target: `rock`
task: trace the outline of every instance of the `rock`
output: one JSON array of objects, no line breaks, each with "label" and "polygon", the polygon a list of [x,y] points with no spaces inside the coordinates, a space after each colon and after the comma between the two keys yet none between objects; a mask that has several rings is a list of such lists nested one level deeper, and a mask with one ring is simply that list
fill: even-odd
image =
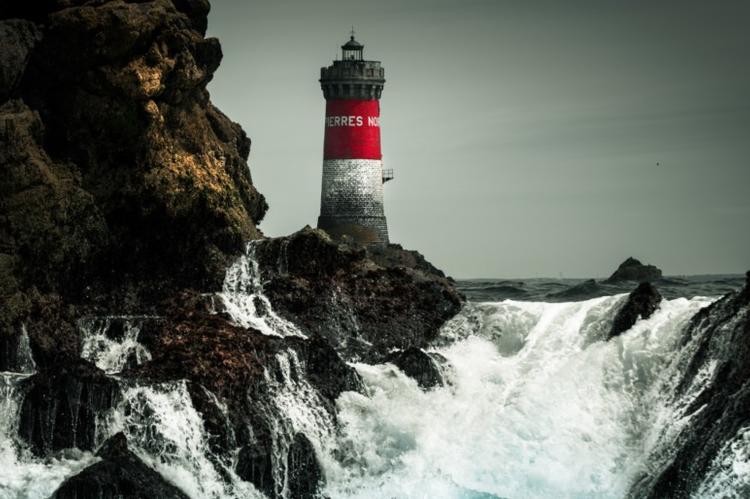
[{"label": "rock", "polygon": [[[369,359],[375,362],[394,348],[424,347],[435,339],[441,326],[461,309],[464,299],[449,280],[431,271],[412,253],[390,245],[388,260],[401,262],[395,266],[385,266],[385,260],[373,261],[363,247],[336,243],[323,232],[308,227],[288,237],[264,240],[256,245],[255,253],[264,280],[264,291],[277,312],[292,321],[309,336],[320,335],[347,359]],[[395,258],[395,252],[404,252],[403,258]],[[410,261],[415,262],[416,267],[401,265]]]},{"label": "rock", "polygon": [[[627,497],[652,498],[674,498],[697,497],[701,485],[715,470],[710,469],[723,449],[750,425],[750,341],[750,276],[749,272],[747,283],[741,291],[728,294],[697,313],[691,320],[683,334],[682,349],[687,355],[678,359],[682,377],[674,393],[667,394],[664,403],[677,408],[678,412],[674,417],[687,422],[672,438],[657,443],[647,457],[645,472],[635,480]],[[720,466],[732,468],[731,462],[725,462]],[[696,394],[695,385],[703,387]]]},{"label": "rock", "polygon": [[[362,391],[362,381],[354,369],[343,361],[334,349],[320,335],[311,338],[266,336],[253,329],[235,326],[219,314],[212,313],[210,303],[203,294],[186,292],[162,305],[166,316],[140,337],[142,342],[153,354],[153,360],[123,372],[122,376],[153,382],[187,379],[191,398],[197,410],[202,414],[212,450],[231,461],[238,447],[236,471],[242,479],[250,482],[270,497],[279,497],[294,467],[287,467],[286,455],[291,452],[300,463],[298,474],[303,477],[313,473],[309,459],[303,457],[306,451],[274,401],[278,390],[284,385],[290,390],[304,382],[314,394],[317,411],[323,410],[335,419],[335,400],[344,391]],[[299,482],[300,493],[306,492],[305,485]],[[216,407],[217,400],[224,408]],[[302,403],[313,403],[306,398]]]},{"label": "rock", "polygon": [[628,257],[608,279],[603,282],[608,283],[617,283],[623,281],[649,282],[661,279],[662,275],[662,271],[653,265],[645,265],[633,257]]},{"label": "rock", "polygon": [[392,243],[385,246],[375,245],[371,245],[366,247],[368,257],[382,267],[406,267],[420,270],[427,274],[432,274],[441,277],[446,277],[444,273],[433,265],[420,253],[416,251],[405,250],[401,245]]},{"label": "rock", "polygon": [[386,356],[384,360],[386,362],[392,363],[408,376],[416,380],[419,386],[424,389],[428,389],[445,385],[446,381],[443,374],[443,367],[448,362],[446,358],[436,353],[429,353],[417,348],[413,347],[402,351],[393,352]]},{"label": "rock", "polygon": [[33,8],[15,0],[3,3],[0,14],[24,19],[4,21],[0,29],[3,51],[0,60],[0,94],[10,93],[11,101],[0,100],[0,194],[4,202],[0,206],[0,279],[24,290],[35,287],[42,293],[59,294],[65,301],[118,309],[117,313],[142,312],[183,288],[219,289],[225,267],[243,249],[245,241],[261,236],[256,227],[268,207],[253,185],[247,163],[250,141],[242,129],[211,105],[206,87],[221,59],[221,46],[215,38],[204,38],[208,2],[204,0],[155,0],[140,2],[63,0],[46,2]]},{"label": "rock", "polygon": [[237,464],[235,470],[240,478],[253,484],[256,488],[267,496],[273,498],[277,496],[275,489],[275,483],[273,471],[273,453],[272,444],[269,437],[264,446],[256,444],[243,446],[238,453]]},{"label": "rock", "polygon": [[51,498],[58,499],[92,499],[125,497],[135,499],[163,498],[168,499],[188,499],[187,495],[164,479],[155,471],[142,462],[133,452],[128,449],[126,437],[121,432],[106,441],[96,454],[103,459],[88,467],[79,473],[65,480]]},{"label": "rock", "polygon": [[614,319],[612,327],[608,335],[608,339],[615,337],[628,330],[635,324],[638,319],[648,319],[658,307],[662,299],[661,295],[655,287],[649,283],[645,282],[640,284],[634,291],[630,293],[622,307],[618,311]]},{"label": "rock", "polygon": [[289,338],[288,342],[292,344],[297,343],[296,349],[305,366],[308,380],[315,387],[329,400],[335,400],[342,393],[346,391],[355,391],[360,392],[364,390],[362,380],[355,370],[350,366],[338,355],[336,351],[322,336],[315,335],[308,340],[302,341]]},{"label": "rock", "polygon": [[18,83],[26,68],[30,53],[35,44],[41,39],[41,33],[34,23],[20,19],[7,19],[0,21],[0,45],[3,49],[0,53],[0,103],[8,99],[15,91]]},{"label": "rock", "polygon": [[21,409],[19,434],[21,438],[27,442],[34,453],[40,456],[45,456],[54,451],[74,447],[84,450],[93,450],[96,442],[97,417],[115,405],[119,395],[117,383],[92,364],[82,359],[77,359],[41,370],[23,382],[25,395]]},{"label": "rock", "polygon": [[288,477],[289,497],[301,499],[314,499],[319,497],[319,490],[322,485],[323,480],[323,476],[321,468],[317,460],[313,446],[309,439],[303,433],[297,433],[288,451]]}]

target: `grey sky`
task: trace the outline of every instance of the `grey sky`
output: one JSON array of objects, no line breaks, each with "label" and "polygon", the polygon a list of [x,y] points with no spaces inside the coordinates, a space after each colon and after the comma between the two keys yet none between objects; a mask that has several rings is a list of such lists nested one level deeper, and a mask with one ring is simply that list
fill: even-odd
[{"label": "grey sky", "polygon": [[271,209],[261,227],[271,237],[292,232],[307,224],[315,225],[319,209],[323,136],[324,100],[317,81],[320,67],[329,64],[353,24],[359,40],[365,44],[365,58],[383,61],[387,80],[381,103],[384,168],[395,168],[396,179],[386,184],[385,207],[392,241],[423,252],[432,262],[457,277],[603,276],[630,254],[661,267],[668,274],[737,273],[750,268],[750,1],[515,1],[381,0],[237,2],[214,0],[209,20],[209,35],[220,38],[225,58],[209,88],[214,103],[245,129],[253,141],[250,164],[255,183],[267,198]]}]

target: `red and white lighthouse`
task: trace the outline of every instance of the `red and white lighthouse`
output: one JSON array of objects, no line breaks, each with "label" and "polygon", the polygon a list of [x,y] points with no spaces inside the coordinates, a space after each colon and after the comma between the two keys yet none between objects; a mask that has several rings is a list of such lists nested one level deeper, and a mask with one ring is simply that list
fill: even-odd
[{"label": "red and white lighthouse", "polygon": [[326,100],[325,130],[321,206],[318,227],[323,229],[336,239],[346,236],[362,244],[388,244],[387,224],[383,208],[383,184],[393,178],[392,172],[383,170],[380,140],[380,112],[379,101],[385,81],[383,69],[378,61],[367,61],[363,59],[363,45],[356,41],[353,32],[350,40],[342,46],[342,60],[335,60],[331,66],[321,69],[320,83]]}]

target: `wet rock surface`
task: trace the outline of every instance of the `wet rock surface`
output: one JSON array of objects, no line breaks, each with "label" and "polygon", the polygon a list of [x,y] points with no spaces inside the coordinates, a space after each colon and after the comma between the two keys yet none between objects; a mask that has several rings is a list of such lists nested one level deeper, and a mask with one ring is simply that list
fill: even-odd
[{"label": "wet rock surface", "polygon": [[[187,378],[193,404],[203,416],[206,429],[212,435],[210,443],[217,454],[229,457],[239,447],[236,469],[237,474],[271,497],[280,497],[286,480],[308,478],[320,472],[314,453],[307,452],[305,445],[291,427],[286,426],[274,398],[280,391],[297,389],[304,386],[302,394],[314,397],[312,401],[333,421],[335,417],[334,401],[343,391],[362,391],[362,382],[356,371],[341,359],[334,348],[318,335],[311,338],[266,336],[253,329],[236,326],[220,315],[213,313],[205,296],[195,293],[185,293],[165,305],[166,314],[163,321],[142,336],[142,341],[153,354],[153,360],[122,373],[127,377],[153,383]],[[279,449],[294,456],[297,461],[279,461]],[[312,484],[305,485],[299,482],[301,498],[314,489]],[[225,411],[216,406],[216,400],[224,401]]]},{"label": "wet rock surface", "polygon": [[608,339],[619,335],[628,330],[635,324],[638,319],[646,319],[650,317],[658,307],[662,299],[661,295],[655,287],[649,283],[641,283],[634,291],[630,293],[625,302],[614,318],[612,327],[608,335]]},{"label": "wet rock surface", "polygon": [[287,460],[289,468],[288,484],[290,497],[305,499],[313,499],[320,496],[318,494],[322,483],[323,477],[321,468],[316,458],[313,446],[309,439],[303,433],[298,433],[295,437],[289,449]]},{"label": "wet rock surface", "polygon": [[392,363],[408,376],[416,380],[420,387],[427,389],[446,385],[446,380],[444,374],[444,370],[448,363],[447,359],[436,353],[427,353],[420,349],[412,347],[403,351],[392,352],[385,357],[384,362]]},{"label": "wet rock surface", "polygon": [[623,281],[649,282],[656,281],[662,278],[662,271],[653,265],[643,264],[638,260],[632,257],[628,257],[608,279],[603,282],[608,283],[615,283]]},{"label": "wet rock surface", "polygon": [[74,447],[85,450],[94,450],[96,443],[97,417],[105,411],[113,407],[119,394],[117,383],[97,368],[84,360],[77,360],[41,370],[25,381],[26,393],[21,410],[19,434],[29,445],[35,454],[45,456],[54,451]]},{"label": "wet rock surface", "polygon": [[[729,294],[697,313],[691,321],[683,337],[683,348],[688,348],[689,354],[679,360],[684,373],[675,393],[669,395],[672,403],[682,407],[681,412],[688,420],[677,436],[652,450],[649,460],[650,466],[634,483],[628,497],[667,498],[696,497],[704,480],[711,478],[709,471],[727,445],[738,436],[738,432],[750,424],[750,321],[750,272],[748,272],[746,285],[741,291]],[[709,372],[709,380],[705,385],[701,379]],[[696,386],[701,387],[698,393],[694,393]]]},{"label": "wet rock surface", "polygon": [[[276,309],[307,333],[320,335],[348,359],[373,359],[395,348],[423,347],[436,338],[440,326],[460,310],[464,298],[441,272],[435,272],[416,254],[391,245],[389,259],[374,261],[363,247],[336,244],[321,230],[306,228],[290,236],[266,240],[257,246],[256,254],[261,266],[264,291]],[[396,258],[393,254],[401,254],[403,258]]]},{"label": "wet rock surface", "polygon": [[118,498],[149,499],[153,498],[174,499],[185,499],[189,497],[173,485],[169,483],[128,449],[127,439],[121,432],[106,441],[96,453],[102,460],[90,466],[72,477],[68,478],[52,496],[53,499],[83,499]]}]

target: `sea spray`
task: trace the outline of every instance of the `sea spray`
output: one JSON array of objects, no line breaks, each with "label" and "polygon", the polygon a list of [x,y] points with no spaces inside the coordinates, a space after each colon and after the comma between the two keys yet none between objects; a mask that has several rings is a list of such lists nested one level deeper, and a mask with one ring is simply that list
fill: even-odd
[{"label": "sea spray", "polygon": [[[121,372],[124,368],[141,364],[151,359],[151,355],[148,351],[138,340],[142,325],[142,321],[155,318],[145,316],[113,316],[109,317],[91,317],[78,320],[78,326],[82,340],[81,358],[94,362],[97,367],[110,374]],[[114,334],[110,331],[115,323],[123,329],[118,334]]]},{"label": "sea spray", "polygon": [[270,301],[264,294],[261,274],[255,253],[258,241],[251,241],[247,244],[245,253],[238,258],[227,270],[223,284],[222,292],[218,294],[224,309],[234,323],[242,327],[252,327],[264,334],[275,336],[305,336],[296,326],[276,313]]},{"label": "sea spray", "polygon": [[258,430],[270,436],[270,443],[263,440],[254,443],[269,454],[272,468],[272,484],[266,484],[275,496],[292,499],[289,480],[291,472],[297,474],[310,470],[291,470],[290,451],[294,443],[303,435],[312,446],[313,456],[305,456],[313,459],[331,451],[335,429],[335,418],[331,407],[321,397],[319,393],[306,379],[304,370],[294,350],[277,353],[273,362],[264,368],[264,382],[250,396],[256,418],[248,429],[248,433],[253,434]]},{"label": "sea spray", "polygon": [[149,385],[142,385],[127,381],[122,381],[123,398],[121,404],[108,416],[107,429],[109,436],[122,431],[128,439],[129,448],[147,464],[156,470],[166,479],[194,498],[263,498],[251,485],[239,479],[233,470],[231,462],[224,462],[211,452],[201,415],[194,409],[185,380]]},{"label": "sea spray", "polygon": [[21,406],[25,392],[24,382],[31,374],[2,372],[0,376],[0,499],[47,499],[65,479],[99,460],[91,453],[74,449],[70,449],[56,453],[46,458],[40,458],[33,455],[26,445],[17,439]]},{"label": "sea spray", "polygon": [[[454,365],[453,385],[425,392],[392,366],[356,365],[372,395],[345,393],[338,400],[341,429],[337,455],[328,455],[324,462],[329,481],[326,493],[333,497],[486,497],[623,497],[641,457],[646,430],[663,409],[657,388],[689,318],[711,301],[705,298],[666,300],[652,317],[638,322],[629,332],[610,341],[593,341],[607,328],[624,295],[570,303],[541,303],[508,301],[482,304],[466,312],[472,316],[446,325],[458,342],[436,349]],[[473,328],[468,334],[455,331],[461,322]]]}]

